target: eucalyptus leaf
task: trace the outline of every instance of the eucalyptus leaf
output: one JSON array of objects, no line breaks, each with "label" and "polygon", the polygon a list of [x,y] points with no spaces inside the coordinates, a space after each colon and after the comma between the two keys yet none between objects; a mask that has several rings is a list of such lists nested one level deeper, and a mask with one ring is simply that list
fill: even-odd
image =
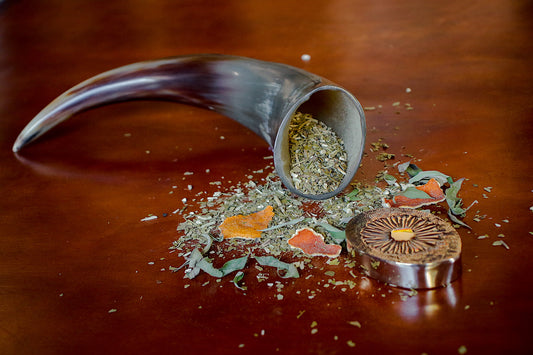
[{"label": "eucalyptus leaf", "polygon": [[245,290],[245,288],[241,287],[239,284],[239,282],[243,279],[244,275],[244,272],[240,271],[238,271],[232,281],[234,285],[238,288],[242,290]]},{"label": "eucalyptus leaf", "polygon": [[410,184],[421,185],[426,183],[432,178],[436,180],[441,185],[445,184],[448,180],[449,176],[442,173],[438,171],[421,171],[417,173],[417,174],[410,178],[409,182]]},{"label": "eucalyptus leaf", "polygon": [[433,198],[430,195],[423,191],[415,188],[416,187],[408,187],[403,191],[396,195],[397,196],[401,195],[410,199],[429,199]]},{"label": "eucalyptus leaf", "polygon": [[212,263],[208,258],[204,258],[198,249],[194,249],[188,259],[189,263],[189,270],[185,276],[192,279],[198,275],[200,271],[203,271],[214,277],[223,277],[231,273],[231,272],[243,269],[246,265],[248,256],[243,257],[234,259],[228,261],[219,269],[215,268]]},{"label": "eucalyptus leaf", "polygon": [[204,258],[202,254],[199,250],[195,248],[196,249],[192,250],[190,254],[187,258],[187,260],[189,267],[193,267],[195,266]]},{"label": "eucalyptus leaf", "polygon": [[186,278],[192,279],[199,275],[201,271],[201,269],[199,265],[200,263],[204,258],[202,254],[198,249],[194,249],[189,255],[186,262],[182,267],[187,264],[188,268],[186,271],[185,276]]},{"label": "eucalyptus leaf", "polygon": [[235,271],[243,269],[246,265],[248,258],[248,256],[238,258],[227,261],[219,270],[224,274],[221,276],[225,276]]},{"label": "eucalyptus leaf", "polygon": [[472,203],[469,207],[465,208],[461,207],[463,206],[462,199],[457,196],[460,189],[464,180],[464,177],[454,182],[451,182],[450,186],[445,193],[446,201],[449,207],[448,214],[451,220],[456,223],[466,228],[471,229],[472,228],[462,221],[457,217],[463,217],[466,215],[466,211],[475,204],[477,203],[477,200]]},{"label": "eucalyptus leaf", "polygon": [[346,197],[352,201],[358,200],[359,199],[357,195],[359,194],[360,190],[356,188],[354,188],[351,192],[346,195]]},{"label": "eucalyptus leaf", "polygon": [[206,254],[210,249],[212,245],[212,239],[208,234],[204,234],[202,235],[206,240],[207,242],[202,252],[202,254]]},{"label": "eucalyptus leaf", "polygon": [[345,231],[339,229],[327,223],[323,222],[319,222],[318,225],[319,225],[326,230],[335,242],[335,243],[339,244],[346,240],[346,235]]},{"label": "eucalyptus leaf", "polygon": [[237,283],[241,281],[242,280],[244,276],[244,272],[240,271],[238,271],[235,276],[233,280],[234,283]]},{"label": "eucalyptus leaf", "polygon": [[386,173],[383,177],[383,178],[387,183],[390,186],[395,184],[397,180],[394,176],[387,174]]},{"label": "eucalyptus leaf", "polygon": [[193,267],[195,268],[192,268],[187,271],[185,276],[190,279],[192,279],[199,275],[199,274],[201,271],[202,270],[198,267]]},{"label": "eucalyptus leaf", "polygon": [[452,221],[453,222],[462,226],[469,229],[473,229],[471,227],[462,221],[457,217],[451,213],[451,210],[448,210],[448,215],[449,217]]},{"label": "eucalyptus leaf", "polygon": [[409,167],[411,164],[411,162],[409,161],[398,165],[397,168],[398,168],[398,172],[401,173],[406,172]]},{"label": "eucalyptus leaf", "polygon": [[[255,258],[259,264],[263,266],[267,266],[276,267],[278,272],[278,275],[283,278],[298,278],[299,274],[297,269],[295,265],[283,262],[279,260],[272,256],[256,256]],[[280,274],[280,271],[285,271],[285,274]]]},{"label": "eucalyptus leaf", "polygon": [[411,178],[422,172],[422,169],[421,169],[414,164],[409,163],[407,167],[406,166],[405,171]]},{"label": "eucalyptus leaf", "polygon": [[224,276],[224,274],[221,270],[214,268],[213,264],[209,261],[206,259],[202,259],[197,265],[198,269],[203,271],[214,277],[216,277],[220,278]]},{"label": "eucalyptus leaf", "polygon": [[452,183],[445,193],[446,201],[452,214],[459,216],[464,217],[465,213],[466,213],[466,209],[462,208],[462,199],[457,196],[458,193],[461,188],[464,178],[462,178]]}]

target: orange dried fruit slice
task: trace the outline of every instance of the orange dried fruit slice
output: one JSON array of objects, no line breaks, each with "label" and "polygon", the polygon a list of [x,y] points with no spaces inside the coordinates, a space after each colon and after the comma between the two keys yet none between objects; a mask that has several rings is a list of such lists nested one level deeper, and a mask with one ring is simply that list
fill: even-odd
[{"label": "orange dried fruit slice", "polygon": [[416,189],[424,192],[431,197],[429,198],[410,198],[402,195],[398,195],[391,199],[385,199],[384,201],[390,208],[403,207],[416,208],[421,207],[426,205],[435,204],[444,201],[446,197],[437,180],[431,178],[426,184],[421,186],[417,186]]},{"label": "orange dried fruit slice", "polygon": [[249,215],[238,215],[226,218],[219,227],[222,234],[225,239],[235,238],[254,239],[259,238],[262,230],[267,228],[274,215],[272,206],[268,206],[264,209]]},{"label": "orange dried fruit slice", "polygon": [[342,249],[341,245],[330,244],[326,244],[322,235],[309,228],[304,228],[296,231],[296,233],[288,240],[288,244],[292,247],[302,250],[305,253],[312,256],[326,256],[331,258],[338,257]]}]

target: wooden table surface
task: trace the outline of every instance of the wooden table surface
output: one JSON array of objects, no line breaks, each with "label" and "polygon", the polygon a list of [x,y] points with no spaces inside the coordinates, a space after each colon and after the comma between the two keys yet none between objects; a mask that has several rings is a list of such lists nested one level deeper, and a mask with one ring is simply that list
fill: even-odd
[{"label": "wooden table surface", "polygon": [[[523,354],[533,352],[532,340],[533,192],[531,155],[533,142],[532,2],[524,0],[450,1],[245,1],[122,1],[4,0],[0,7],[0,354],[124,353],[129,354],[194,353],[430,354]],[[448,287],[412,293],[366,278],[356,269],[355,289],[324,288],[324,270],[335,270],[337,277],[351,277],[346,268],[327,265],[325,257],[313,259],[315,270],[303,270],[300,278],[289,280],[271,276],[270,282],[284,284],[282,300],[275,289],[248,276],[246,293],[236,288],[228,277],[219,282],[204,273],[192,281],[168,270],[184,261],[168,248],[181,236],[176,228],[184,219],[173,212],[200,191],[215,192],[212,181],[223,181],[221,190],[248,180],[247,175],[266,166],[271,152],[263,140],[238,123],[209,111],[175,103],[139,101],[110,105],[81,113],[15,156],[10,149],[19,132],[45,105],[71,86],[103,71],[138,61],[194,53],[224,53],[289,64],[330,79],[353,93],[365,107],[377,107],[367,111],[367,154],[354,180],[371,183],[384,166],[407,161],[410,153],[422,169],[441,171],[455,178],[467,177],[460,194],[466,204],[479,200],[464,219],[473,229],[459,228],[463,243],[463,275]],[[369,148],[381,138],[397,158],[380,164]],[[491,243],[503,239],[510,249]],[[151,213],[161,218],[142,222]],[[302,61],[301,54],[310,54],[310,61]],[[307,297],[310,289],[318,295]]]}]

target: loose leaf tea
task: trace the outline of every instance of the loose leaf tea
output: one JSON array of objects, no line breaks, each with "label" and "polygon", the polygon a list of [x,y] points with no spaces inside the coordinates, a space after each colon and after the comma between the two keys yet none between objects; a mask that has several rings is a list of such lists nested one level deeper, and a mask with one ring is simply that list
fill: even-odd
[{"label": "loose leaf tea", "polygon": [[291,164],[290,173],[295,188],[307,194],[317,195],[331,192],[337,188],[345,176],[347,167],[347,156],[343,142],[330,127],[314,118],[309,114],[305,114],[298,112],[293,115],[289,130],[289,144],[290,160]]}]

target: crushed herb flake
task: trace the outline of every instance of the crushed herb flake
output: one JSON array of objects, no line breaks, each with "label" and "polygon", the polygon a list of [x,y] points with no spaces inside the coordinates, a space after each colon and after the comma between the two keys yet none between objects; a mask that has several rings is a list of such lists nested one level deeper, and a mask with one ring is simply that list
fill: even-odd
[{"label": "crushed herb flake", "polygon": [[380,152],[376,157],[377,160],[380,161],[385,162],[383,161],[391,160],[395,158],[395,154],[383,152]]},{"label": "crushed herb flake", "polygon": [[309,114],[297,112],[292,117],[289,129],[290,174],[295,188],[307,194],[317,195],[331,192],[338,187],[346,174],[347,166],[347,154],[342,139],[329,127],[324,123],[314,118]]}]

